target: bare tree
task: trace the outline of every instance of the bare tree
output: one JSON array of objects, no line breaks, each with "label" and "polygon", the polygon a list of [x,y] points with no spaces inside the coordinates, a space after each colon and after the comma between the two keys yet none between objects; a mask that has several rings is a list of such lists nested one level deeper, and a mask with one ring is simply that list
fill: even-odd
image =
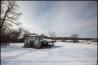
[{"label": "bare tree", "polygon": [[72,42],[77,43],[75,42],[79,42],[78,39],[79,35],[76,33],[71,35],[72,41]]},{"label": "bare tree", "polygon": [[[18,18],[21,14],[21,13],[17,11],[18,6],[19,7],[16,3],[16,1],[10,0],[8,1],[1,1],[1,14],[0,21],[1,19],[0,24],[0,42],[2,42],[6,37],[7,35],[7,37],[10,36],[7,32],[11,31],[12,29],[11,28],[15,23],[15,25],[19,25],[21,23],[16,22]],[[5,37],[5,38],[2,37],[6,36]],[[1,38],[2,38],[2,39],[1,40]]]},{"label": "bare tree", "polygon": [[0,24],[0,34],[1,32],[5,27],[5,31],[7,28],[8,30],[10,26],[13,26],[13,24],[19,25],[20,24],[16,22],[16,21],[20,15],[22,13],[18,12],[17,11],[18,6],[19,7],[16,3],[16,1],[11,1],[13,0],[9,1],[1,1],[1,14],[0,21],[1,19]]},{"label": "bare tree", "polygon": [[[54,32],[49,32],[49,36],[53,38],[53,41],[57,42],[56,41],[56,33]],[[54,45],[53,42],[52,45]]]},{"label": "bare tree", "polygon": [[23,38],[24,38],[30,34],[31,33],[27,30],[23,29]]},{"label": "bare tree", "polygon": [[17,30],[15,29],[10,31],[10,39],[11,41],[15,41],[16,42],[18,40],[22,33],[22,28],[20,28]]},{"label": "bare tree", "polygon": [[22,32],[21,28],[18,29],[14,29],[13,31],[13,29],[8,32],[4,32],[1,36],[1,41],[0,42],[2,42],[2,44],[0,44],[4,46],[9,45],[9,42],[17,42],[19,38],[20,37]]}]

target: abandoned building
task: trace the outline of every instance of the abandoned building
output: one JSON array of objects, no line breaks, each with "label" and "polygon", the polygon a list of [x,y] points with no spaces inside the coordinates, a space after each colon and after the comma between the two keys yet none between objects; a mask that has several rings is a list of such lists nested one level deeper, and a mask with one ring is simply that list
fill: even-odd
[{"label": "abandoned building", "polygon": [[43,35],[45,34],[39,35],[35,34],[31,34],[25,37],[24,47],[35,48],[41,48],[48,47],[52,47],[54,42],[52,39],[48,39],[47,36]]}]

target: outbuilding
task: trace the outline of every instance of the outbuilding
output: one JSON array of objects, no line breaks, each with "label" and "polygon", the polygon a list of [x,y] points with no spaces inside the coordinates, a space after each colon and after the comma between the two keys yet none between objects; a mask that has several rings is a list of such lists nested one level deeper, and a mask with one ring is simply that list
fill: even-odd
[{"label": "outbuilding", "polygon": [[52,45],[53,41],[52,43],[53,40],[52,39],[48,39],[47,36],[43,35],[45,34],[39,35],[35,34],[31,34],[27,36],[26,35],[24,43],[24,47],[34,48],[38,48],[49,47],[54,46]]}]

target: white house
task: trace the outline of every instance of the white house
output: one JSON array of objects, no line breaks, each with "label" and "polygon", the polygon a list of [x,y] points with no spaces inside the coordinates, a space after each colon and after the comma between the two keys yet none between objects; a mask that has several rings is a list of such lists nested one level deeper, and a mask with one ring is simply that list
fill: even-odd
[{"label": "white house", "polygon": [[52,46],[52,44],[50,42],[53,40],[45,38],[46,37],[48,37],[43,34],[42,35],[32,34],[31,34],[25,37],[25,39],[24,46],[27,47],[35,48],[48,47]]}]

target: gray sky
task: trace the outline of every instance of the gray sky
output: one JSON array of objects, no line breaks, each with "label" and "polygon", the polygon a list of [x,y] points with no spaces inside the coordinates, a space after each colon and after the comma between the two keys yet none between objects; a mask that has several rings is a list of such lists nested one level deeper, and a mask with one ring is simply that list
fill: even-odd
[{"label": "gray sky", "polygon": [[24,14],[19,18],[19,22],[24,23],[21,26],[33,33],[37,33],[40,34],[42,33],[47,35],[49,31],[50,32],[55,32],[57,36],[69,36],[74,33],[78,33],[80,36],[81,37],[97,37],[97,2],[95,1],[20,1],[16,2],[18,3],[20,7],[20,11]]}]

